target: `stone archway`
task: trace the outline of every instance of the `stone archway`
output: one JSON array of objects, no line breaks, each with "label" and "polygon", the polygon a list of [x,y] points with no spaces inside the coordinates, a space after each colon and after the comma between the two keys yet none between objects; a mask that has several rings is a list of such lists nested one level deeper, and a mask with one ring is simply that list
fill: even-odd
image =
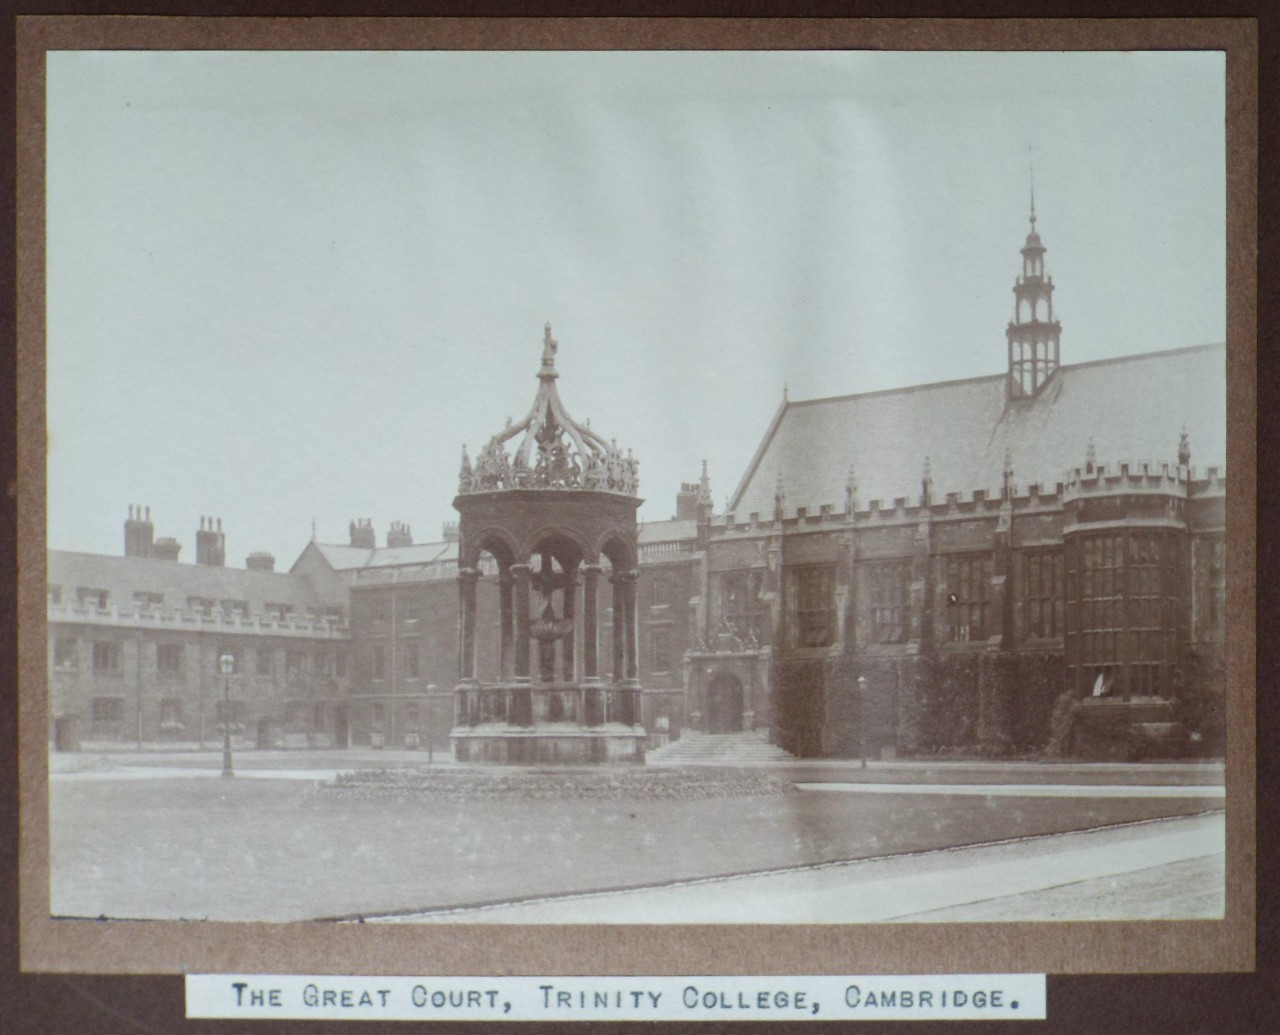
[{"label": "stone archway", "polygon": [[708,684],[706,692],[706,712],[704,720],[704,730],[709,733],[742,732],[745,706],[743,685],[739,679],[731,673],[722,671],[715,674]]}]

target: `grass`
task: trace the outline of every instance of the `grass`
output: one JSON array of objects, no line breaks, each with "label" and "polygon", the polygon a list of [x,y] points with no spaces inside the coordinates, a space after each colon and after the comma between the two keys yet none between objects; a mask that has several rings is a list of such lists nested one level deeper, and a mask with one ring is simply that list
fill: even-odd
[{"label": "grass", "polygon": [[209,778],[54,780],[50,787],[53,915],[90,917],[285,921],[384,912],[633,885],[931,849],[1205,811],[1206,802],[1186,799],[1067,799],[835,794],[677,801],[514,801],[354,800],[319,796],[306,781]]}]

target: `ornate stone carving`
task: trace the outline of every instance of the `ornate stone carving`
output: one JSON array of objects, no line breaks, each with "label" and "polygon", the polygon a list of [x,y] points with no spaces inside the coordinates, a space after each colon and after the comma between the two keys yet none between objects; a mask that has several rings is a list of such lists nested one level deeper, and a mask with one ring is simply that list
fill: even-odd
[{"label": "ornate stone carving", "polygon": [[748,630],[746,636],[742,636],[733,622],[728,616],[724,616],[713,631],[707,636],[696,635],[692,651],[696,653],[708,654],[723,653],[747,653],[759,650],[760,644],[753,630]]},{"label": "ornate stone carving", "polygon": [[[565,412],[554,383],[559,376],[553,363],[558,346],[546,325],[538,392],[529,414],[519,423],[508,422],[503,431],[491,438],[477,458],[473,469],[465,450],[459,482],[459,494],[517,489],[562,489],[602,491],[632,496],[638,495],[638,461],[629,450],[624,454],[615,441],[607,442],[586,425],[579,425]],[[504,445],[524,432],[523,438],[510,456]]]}]

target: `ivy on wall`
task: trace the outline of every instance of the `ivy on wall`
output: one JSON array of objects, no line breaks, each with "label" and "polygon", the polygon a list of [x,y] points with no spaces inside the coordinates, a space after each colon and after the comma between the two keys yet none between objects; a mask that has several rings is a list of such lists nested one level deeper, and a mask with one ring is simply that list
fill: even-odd
[{"label": "ivy on wall", "polygon": [[773,667],[773,683],[775,692],[774,741],[797,757],[815,757],[822,754],[822,721],[826,711],[825,698],[827,690],[823,659],[818,658],[775,660]]},{"label": "ivy on wall", "polygon": [[1188,754],[1206,757],[1224,757],[1226,742],[1226,677],[1224,661],[1220,653],[1192,647],[1186,651],[1183,664],[1175,669],[1173,676],[1174,717],[1183,726],[1188,738],[1185,749]]},{"label": "ivy on wall", "polygon": [[[857,657],[778,659],[773,666],[777,742],[799,757],[855,757],[865,751],[874,758],[888,745],[903,754],[996,757],[1059,757],[1071,752],[1076,698],[1066,692],[1064,660],[1060,652],[977,651],[961,653],[869,658],[859,664]],[[1221,660],[1192,653],[1176,678],[1177,716],[1187,729],[1201,735],[1189,748],[1197,754],[1221,754],[1225,726]],[[859,693],[858,676],[866,677],[865,697]]]}]

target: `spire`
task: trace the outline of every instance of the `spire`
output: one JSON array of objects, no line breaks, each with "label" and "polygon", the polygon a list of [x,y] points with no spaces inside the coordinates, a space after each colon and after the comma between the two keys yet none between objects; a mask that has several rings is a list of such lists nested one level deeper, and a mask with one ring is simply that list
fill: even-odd
[{"label": "spire", "polygon": [[1034,231],[1036,221],[1034,188],[1034,163],[1030,163],[1029,168],[1030,196],[1030,223],[1032,231]]},{"label": "spire", "polygon": [[1013,492],[1013,466],[1010,451],[1006,449],[1004,457],[1002,476],[1002,498],[1006,500],[1011,499]]},{"label": "spire", "polygon": [[845,489],[845,507],[847,515],[851,515],[857,510],[857,486],[854,466],[851,462],[848,467]]},{"label": "spire", "polygon": [[1086,472],[1092,475],[1096,462],[1096,450],[1093,438],[1090,436],[1087,443],[1086,460]]},{"label": "spire", "polygon": [[704,459],[702,462],[702,469],[698,487],[697,501],[699,505],[705,507],[709,512],[713,505],[708,470],[708,462]]},{"label": "spire", "polygon": [[932,500],[932,480],[930,458],[926,456],[924,462],[924,466],[922,474],[921,491],[921,505],[926,507],[930,505]]},{"label": "spire", "polygon": [[785,507],[785,490],[783,477],[780,470],[777,477],[775,488],[774,511],[774,522],[778,524],[782,523]]}]

